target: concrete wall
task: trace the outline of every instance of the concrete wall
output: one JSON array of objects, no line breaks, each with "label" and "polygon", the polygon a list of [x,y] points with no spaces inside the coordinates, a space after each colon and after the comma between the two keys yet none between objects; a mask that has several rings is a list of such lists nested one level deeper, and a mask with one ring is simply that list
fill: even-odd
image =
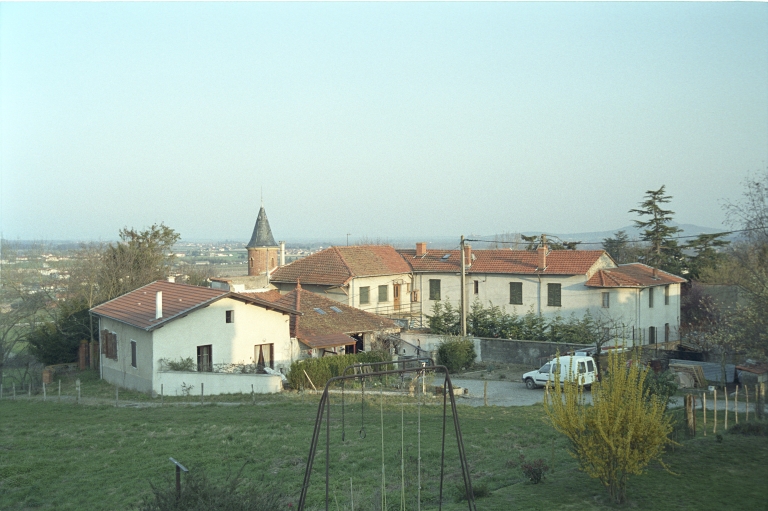
[{"label": "concrete wall", "polygon": [[[476,362],[491,363],[524,364],[536,368],[555,356],[558,351],[562,353],[587,346],[579,344],[569,344],[534,341],[476,338],[472,338],[477,356]],[[423,356],[432,356],[437,363],[437,348],[444,337],[439,335],[419,333],[402,333],[401,338],[406,342],[400,347],[406,349],[405,355],[416,355],[417,351]]]},{"label": "concrete wall", "polygon": [[163,394],[167,396],[184,396],[183,385],[194,386],[188,394],[200,398],[202,383],[205,396],[222,394],[239,393],[250,394],[253,385],[253,391],[258,394],[275,393],[282,391],[282,382],[280,376],[264,374],[236,374],[201,372],[160,371],[156,372],[156,389],[154,395],[159,395],[162,387]]},{"label": "concrete wall", "polygon": [[[114,385],[142,392],[149,392],[152,388],[152,377],[154,369],[152,335],[144,330],[116,321],[106,318],[100,318],[99,332],[105,329],[117,335],[117,347],[118,355],[117,360],[111,359],[100,353],[101,375],[104,380]],[[137,363],[135,369],[131,364],[131,340],[136,342]]]}]

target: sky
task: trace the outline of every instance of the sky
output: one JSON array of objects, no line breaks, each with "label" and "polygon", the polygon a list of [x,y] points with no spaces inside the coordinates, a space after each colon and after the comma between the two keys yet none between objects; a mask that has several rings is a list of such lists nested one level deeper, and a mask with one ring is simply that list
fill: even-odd
[{"label": "sky", "polygon": [[666,187],[676,222],[719,228],[724,222],[723,202],[739,198],[745,178],[768,167],[768,3],[679,3],[477,3],[322,3],[0,3],[0,231],[5,239],[68,240],[114,240],[122,227],[143,228],[162,221],[188,240],[249,239],[262,200],[276,240],[327,237],[358,239],[474,235],[529,231],[559,233],[614,230],[630,224],[646,191]]}]

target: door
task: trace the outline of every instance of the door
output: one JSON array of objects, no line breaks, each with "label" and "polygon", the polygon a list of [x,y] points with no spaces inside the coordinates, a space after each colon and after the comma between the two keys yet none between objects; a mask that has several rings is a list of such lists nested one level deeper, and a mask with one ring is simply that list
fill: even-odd
[{"label": "door", "polygon": [[401,284],[393,284],[393,292],[394,310],[399,312],[400,308],[400,302],[401,304],[400,296]]}]

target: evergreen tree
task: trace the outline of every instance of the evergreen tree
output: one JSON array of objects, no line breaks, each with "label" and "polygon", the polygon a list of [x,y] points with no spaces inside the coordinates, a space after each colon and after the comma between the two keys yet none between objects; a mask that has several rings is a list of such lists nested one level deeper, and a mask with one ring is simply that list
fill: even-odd
[{"label": "evergreen tree", "polygon": [[[682,254],[677,242],[672,236],[682,231],[679,227],[669,225],[675,212],[661,208],[672,200],[672,196],[665,195],[665,188],[663,184],[660,189],[646,191],[645,200],[639,204],[639,209],[631,209],[630,212],[636,213],[640,216],[641,220],[634,220],[635,226],[642,230],[641,239],[650,243],[649,251],[645,257],[645,264],[679,275],[682,271]],[[647,221],[641,219],[647,217]]]}]

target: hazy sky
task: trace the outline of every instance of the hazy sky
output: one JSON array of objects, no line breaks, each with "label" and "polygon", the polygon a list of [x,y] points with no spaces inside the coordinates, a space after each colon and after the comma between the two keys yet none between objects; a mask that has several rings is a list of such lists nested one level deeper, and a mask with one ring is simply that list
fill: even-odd
[{"label": "hazy sky", "polygon": [[615,229],[630,223],[645,191],[667,185],[677,222],[722,227],[722,199],[737,199],[746,173],[765,169],[768,158],[768,3],[101,3],[0,3],[0,230],[7,239],[114,239],[121,227],[165,222],[187,239],[250,239],[262,195],[276,239],[324,236],[341,238],[487,234],[509,231],[578,232]]}]

